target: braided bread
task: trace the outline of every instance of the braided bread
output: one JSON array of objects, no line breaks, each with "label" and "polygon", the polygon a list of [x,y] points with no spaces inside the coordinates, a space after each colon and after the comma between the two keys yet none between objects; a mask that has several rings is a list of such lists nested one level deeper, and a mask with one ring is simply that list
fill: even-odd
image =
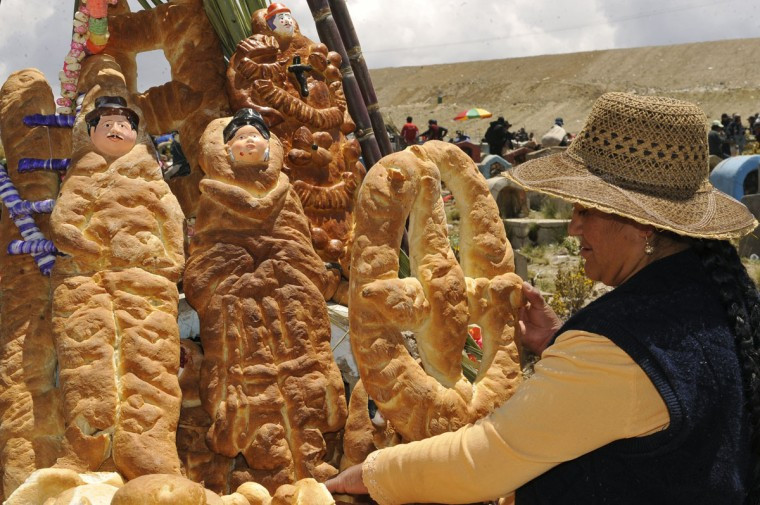
[{"label": "braided bread", "polygon": [[[521,380],[519,349],[515,341],[516,312],[522,301],[521,280],[514,272],[513,255],[497,207],[473,162],[456,146],[434,141],[385,157],[370,170],[359,194],[356,213],[355,245],[352,253],[349,309],[351,343],[364,387],[383,415],[408,442],[459,428],[486,415],[510,396]],[[483,358],[481,367],[473,385],[462,375],[461,360],[468,324],[479,324],[483,334]],[[460,267],[450,247],[446,229],[446,219],[440,192],[442,178],[455,197],[462,219],[460,226]],[[409,215],[410,260],[413,277],[398,279],[398,255],[404,223]],[[400,331],[409,330],[415,332],[422,368],[407,352]]]}]

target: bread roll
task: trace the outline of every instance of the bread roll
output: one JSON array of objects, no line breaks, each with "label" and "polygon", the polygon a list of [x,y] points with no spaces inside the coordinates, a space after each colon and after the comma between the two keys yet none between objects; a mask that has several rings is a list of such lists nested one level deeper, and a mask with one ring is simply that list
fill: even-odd
[{"label": "bread roll", "polygon": [[110,505],[113,497],[119,488],[108,484],[99,483],[93,484],[84,484],[67,490],[60,494],[53,503],[53,505]]},{"label": "bread roll", "polygon": [[199,313],[204,357],[201,375],[201,401],[212,422],[206,441],[212,450],[231,459],[242,453],[247,463],[249,477],[273,492],[279,485],[310,476],[323,481],[338,470],[324,461],[326,446],[322,433],[339,431],[345,422],[346,406],[341,376],[330,350],[330,326],[323,293],[331,278],[311,245],[307,220],[286,176],[280,172],[283,153],[275,135],[270,139],[270,160],[262,166],[230,165],[221,133],[228,120],[212,121],[203,137],[201,164],[208,177],[201,183],[202,196],[184,281],[186,298]]},{"label": "bread roll", "polygon": [[[178,299],[177,284],[184,266],[182,214],[176,199],[162,179],[151,141],[140,121],[136,146],[127,154],[110,162],[94,150],[83,119],[98,95],[123,96],[128,95],[121,71],[110,56],[90,56],[82,65],[79,88],[89,89],[74,127],[74,154],[51,219],[51,236],[64,257],[59,258],[53,273],[53,324],[63,397],[66,428],[65,453],[56,464],[82,471],[114,467],[128,479],[151,473],[180,473],[175,439],[181,399],[177,375],[179,360],[179,332],[176,320]],[[140,116],[141,110],[131,103],[130,107]]]},{"label": "bread roll", "polygon": [[14,491],[3,503],[6,505],[23,505],[40,504],[45,502],[50,498],[56,499],[60,494],[69,489],[85,484],[83,480],[76,471],[59,468],[45,468],[34,472],[19,486]]},{"label": "bread roll", "polygon": [[[35,469],[51,466],[59,455],[63,431],[63,420],[60,401],[60,391],[56,386],[56,358],[53,343],[50,310],[51,287],[50,278],[42,275],[32,255],[9,255],[6,249],[11,240],[22,240],[21,234],[4,205],[0,214],[0,320],[0,399],[0,494],[7,498]],[[33,114],[55,114],[55,106],[52,91],[41,73],[33,68],[11,74],[0,90],[0,136],[7,160],[8,175],[13,182],[22,200],[36,201],[56,198],[59,186],[59,174],[43,170],[20,174],[17,170],[20,158],[69,158],[71,149],[71,132],[68,128],[28,127],[22,122],[25,116]],[[42,236],[50,239],[49,214],[33,214],[33,219]]]},{"label": "bread roll", "polygon": [[154,475],[145,475],[131,480],[115,493],[110,505],[208,505],[206,490],[199,484],[177,475],[152,474]]},{"label": "bread roll", "polygon": [[[349,316],[351,345],[364,386],[382,414],[408,442],[459,428],[486,415],[511,395],[521,380],[519,351],[515,341],[516,313],[522,302],[521,290],[522,280],[514,274],[513,255],[496,205],[474,163],[457,147],[436,140],[381,159],[370,171],[360,191],[356,217],[356,238],[352,255]],[[468,324],[479,324],[483,334],[483,361],[474,385],[462,375],[461,360]],[[446,219],[440,194],[441,178],[451,190],[460,212],[460,266],[451,250],[447,236]],[[398,279],[398,252],[407,215],[409,219],[410,262],[413,278]],[[407,353],[401,333],[404,329],[415,332],[422,367]]]}]

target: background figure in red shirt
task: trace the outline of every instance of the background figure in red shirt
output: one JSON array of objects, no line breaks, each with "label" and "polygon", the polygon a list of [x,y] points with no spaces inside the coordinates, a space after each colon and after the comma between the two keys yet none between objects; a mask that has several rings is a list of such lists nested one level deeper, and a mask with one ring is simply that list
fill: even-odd
[{"label": "background figure in red shirt", "polygon": [[428,122],[428,129],[419,136],[424,137],[423,141],[432,140],[442,140],[444,136],[448,133],[447,129],[437,124],[437,120],[431,118]]},{"label": "background figure in red shirt", "polygon": [[401,133],[401,137],[404,143],[403,147],[416,144],[417,137],[419,133],[419,129],[412,121],[412,117],[410,116],[406,118],[406,122],[402,128]]}]

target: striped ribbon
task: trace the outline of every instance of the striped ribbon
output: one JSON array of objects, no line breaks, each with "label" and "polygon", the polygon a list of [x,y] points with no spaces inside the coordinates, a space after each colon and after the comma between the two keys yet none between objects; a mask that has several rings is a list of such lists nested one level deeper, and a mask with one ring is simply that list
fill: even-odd
[{"label": "striped ribbon", "polygon": [[[13,207],[23,201],[8,174],[5,166],[0,165],[0,197],[5,205],[10,211]],[[19,230],[24,241],[46,240],[44,236],[36,225],[33,218],[27,214],[25,215],[18,215],[12,218],[14,222]],[[38,253],[31,253],[38,267],[43,275],[49,276],[55,261],[55,255],[48,252],[42,252]]]},{"label": "striped ribbon", "polygon": [[52,114],[50,115],[36,114],[24,116],[23,120],[24,124],[29,127],[43,126],[56,127],[73,128],[76,117],[75,115],[66,115]]},{"label": "striped ribbon", "polygon": [[52,241],[47,239],[41,239],[37,240],[26,241],[22,240],[12,240],[7,249],[9,255],[31,254],[52,253],[56,253],[57,251]]},{"label": "striped ribbon", "polygon": [[36,170],[40,170],[57,171],[62,172],[68,170],[70,163],[70,159],[53,159],[20,158],[18,166],[18,173],[24,173]]}]

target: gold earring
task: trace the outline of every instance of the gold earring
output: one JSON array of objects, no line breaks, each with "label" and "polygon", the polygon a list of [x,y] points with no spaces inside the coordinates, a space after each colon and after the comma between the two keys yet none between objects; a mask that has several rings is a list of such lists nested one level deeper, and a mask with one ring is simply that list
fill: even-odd
[{"label": "gold earring", "polygon": [[645,236],[645,246],[644,251],[646,255],[651,256],[654,252],[654,247],[650,244],[648,236]]}]

